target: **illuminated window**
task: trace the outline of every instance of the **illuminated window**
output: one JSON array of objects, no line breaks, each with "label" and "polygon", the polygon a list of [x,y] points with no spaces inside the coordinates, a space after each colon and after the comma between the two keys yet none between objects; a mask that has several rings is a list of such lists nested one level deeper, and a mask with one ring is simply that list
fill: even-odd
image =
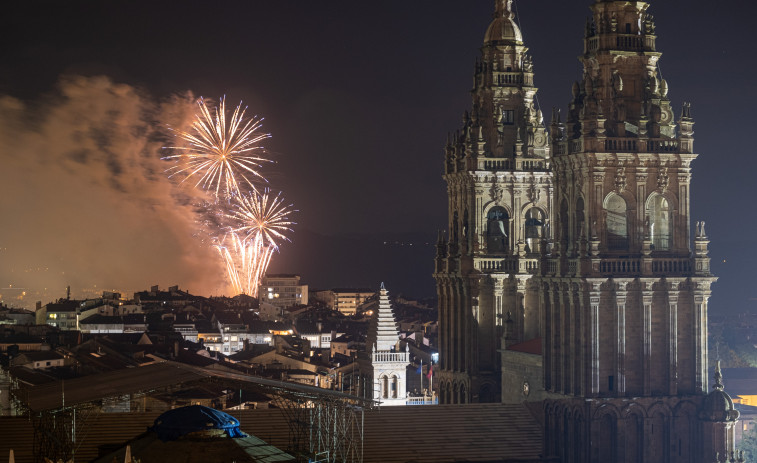
[{"label": "illuminated window", "polygon": [[628,249],[628,229],[626,212],[627,208],[626,201],[620,196],[616,194],[612,194],[606,202],[605,210],[607,214],[606,219],[606,224],[608,245],[609,249],[624,250]]}]

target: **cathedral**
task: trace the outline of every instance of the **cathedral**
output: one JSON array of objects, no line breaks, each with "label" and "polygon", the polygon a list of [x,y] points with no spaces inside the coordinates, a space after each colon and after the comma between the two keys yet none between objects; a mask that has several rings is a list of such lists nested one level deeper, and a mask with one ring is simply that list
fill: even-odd
[{"label": "cathedral", "polygon": [[712,283],[705,222],[691,223],[690,186],[694,153],[691,107],[684,103],[676,118],[668,96],[668,83],[659,75],[656,28],[647,1],[596,0],[591,6],[592,16],[584,28],[583,75],[572,86],[572,99],[565,113],[554,109],[548,124],[536,102],[534,63],[516,23],[511,0],[496,0],[494,19],[488,27],[475,69],[472,108],[463,115],[462,128],[447,139],[443,176],[448,186],[449,230],[438,239],[434,273],[439,297],[440,354],[439,393],[442,404],[530,401],[542,405],[544,426],[543,456],[565,462],[733,462],[733,429],[738,416],[717,372],[711,392],[707,370],[707,311]]}]

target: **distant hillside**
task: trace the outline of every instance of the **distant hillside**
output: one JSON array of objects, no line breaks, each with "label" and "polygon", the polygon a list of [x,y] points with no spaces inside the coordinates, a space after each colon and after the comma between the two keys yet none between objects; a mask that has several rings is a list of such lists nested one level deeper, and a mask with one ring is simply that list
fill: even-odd
[{"label": "distant hillside", "polygon": [[355,287],[379,288],[380,282],[384,281],[388,290],[395,295],[402,293],[408,297],[417,298],[435,297],[436,293],[432,276],[436,234],[406,233],[334,235],[329,236],[298,229],[293,235],[293,243],[282,243],[280,253],[274,256],[269,273],[297,273],[303,277],[303,282],[312,288]]}]

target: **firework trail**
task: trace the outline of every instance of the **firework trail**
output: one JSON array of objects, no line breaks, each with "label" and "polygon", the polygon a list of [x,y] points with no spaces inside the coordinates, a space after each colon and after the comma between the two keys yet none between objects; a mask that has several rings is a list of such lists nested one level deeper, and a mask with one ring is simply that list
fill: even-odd
[{"label": "firework trail", "polygon": [[[258,282],[266,272],[274,251],[278,251],[279,242],[283,240],[290,241],[285,233],[290,231],[293,223],[289,217],[294,211],[291,204],[286,206],[280,193],[274,196],[267,190],[262,193],[256,191],[235,198],[235,209],[226,216],[239,225],[235,227],[233,225],[223,241],[216,245],[224,260],[231,281],[235,291],[256,297],[258,293]],[[230,241],[231,245],[225,245],[225,241]]]},{"label": "firework trail", "polygon": [[265,246],[262,239],[249,240],[240,236],[234,232],[230,232],[215,245],[226,266],[228,277],[236,294],[245,294],[256,298],[258,294],[258,284],[269,264],[274,250],[272,246]]},{"label": "firework trail", "polygon": [[170,178],[177,176],[181,177],[183,182],[192,178],[196,179],[195,187],[199,187],[214,194],[216,198],[230,198],[241,195],[243,187],[248,186],[254,190],[253,178],[263,182],[268,182],[259,171],[262,164],[271,161],[263,156],[266,152],[260,144],[263,140],[270,138],[270,134],[260,132],[262,125],[262,119],[256,117],[245,119],[245,109],[239,104],[230,116],[226,114],[225,99],[221,99],[217,108],[210,109],[204,99],[200,98],[197,103],[200,110],[188,131],[174,130],[177,138],[181,141],[183,146],[166,147],[176,153],[162,159],[176,161],[175,165],[167,170]]}]

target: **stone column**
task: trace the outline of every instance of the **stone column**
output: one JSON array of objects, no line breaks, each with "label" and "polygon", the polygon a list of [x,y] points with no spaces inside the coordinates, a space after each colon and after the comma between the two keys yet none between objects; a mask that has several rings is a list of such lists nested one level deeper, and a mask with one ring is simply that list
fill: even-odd
[{"label": "stone column", "polygon": [[710,287],[712,279],[703,279],[697,278],[694,294],[695,313],[694,316],[694,330],[695,368],[695,391],[701,391],[706,393],[708,389],[707,378],[707,319],[708,301],[711,294]]},{"label": "stone column", "polygon": [[461,360],[464,349],[462,314],[463,312],[461,290],[461,283],[459,278],[454,278],[454,288],[453,292],[454,296],[453,300],[454,314],[454,328],[455,334],[454,353],[454,369],[459,372],[462,371],[462,364]]},{"label": "stone column", "polygon": [[651,356],[652,352],[652,332],[651,328],[652,324],[652,312],[653,290],[654,279],[641,279],[642,301],[642,307],[643,313],[642,319],[643,327],[642,325],[643,332],[642,336],[643,348],[642,368],[643,370],[643,392],[644,396],[650,396],[652,388],[652,373],[651,368],[652,360]]},{"label": "stone column", "polygon": [[[448,317],[449,313],[449,307],[447,302],[448,286],[446,277],[439,280],[438,286],[439,302],[439,316],[440,324],[439,328],[440,332],[440,350],[441,357],[440,361],[442,370],[449,370],[449,356],[448,352],[450,343],[450,339],[448,338],[449,328],[449,321]],[[372,349],[372,346],[367,346],[368,350]]]},{"label": "stone column", "polygon": [[669,320],[668,326],[669,330],[668,340],[669,358],[669,395],[674,396],[678,394],[678,304],[680,291],[680,287],[683,281],[682,279],[668,279],[668,298]]},{"label": "stone column", "polygon": [[585,395],[587,391],[587,385],[591,384],[591,377],[587,372],[587,365],[590,365],[590,358],[587,357],[590,352],[590,326],[587,325],[587,320],[591,320],[591,308],[587,294],[586,284],[583,282],[578,285],[579,289],[578,298],[578,313],[580,318],[577,324],[579,328],[577,333],[579,342],[579,364],[577,382],[577,386],[575,391],[576,395],[581,396]]},{"label": "stone column", "polygon": [[599,279],[593,278],[586,281],[591,285],[590,294],[590,308],[588,324],[590,333],[589,332],[590,344],[589,348],[590,354],[590,386],[589,395],[594,396],[598,395],[600,391],[599,362],[599,352],[600,348],[599,343],[599,311],[601,296],[601,286],[605,279]]},{"label": "stone column", "polygon": [[626,353],[626,311],[627,289],[630,279],[616,279],[616,290],[617,326],[616,368],[616,386],[617,396],[621,397],[626,395],[625,357]]},{"label": "stone column", "polygon": [[461,301],[460,307],[461,327],[461,355],[460,359],[461,365],[461,370],[469,372],[471,371],[468,361],[469,356],[472,349],[470,336],[471,302],[469,294],[467,281],[461,279],[461,293],[460,297]]},{"label": "stone column", "polygon": [[526,305],[525,303],[527,287],[527,282],[530,277],[517,276],[516,284],[515,301],[516,332],[515,335],[518,342],[522,342],[527,340],[526,333]]},{"label": "stone column", "polygon": [[551,286],[550,282],[544,282],[541,287],[541,297],[544,306],[544,310],[541,315],[542,316],[543,338],[543,360],[544,384],[545,390],[552,390],[552,373],[553,363],[551,355],[553,343],[553,338],[552,313],[553,309],[552,305]]},{"label": "stone column", "polygon": [[549,322],[550,328],[550,353],[545,353],[550,359],[550,379],[552,391],[558,391],[560,386],[559,374],[560,368],[560,338],[559,295],[559,283],[554,282],[550,284],[549,292],[550,306]]}]

